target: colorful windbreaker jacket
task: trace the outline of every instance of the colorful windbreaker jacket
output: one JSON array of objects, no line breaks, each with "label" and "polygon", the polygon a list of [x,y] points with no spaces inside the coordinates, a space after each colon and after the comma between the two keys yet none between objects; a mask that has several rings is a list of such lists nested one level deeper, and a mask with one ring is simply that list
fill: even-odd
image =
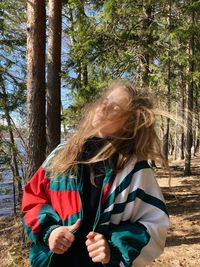
[{"label": "colorful windbreaker jacket", "polygon": [[[114,167],[111,169],[105,160],[105,176],[98,208],[94,224],[91,230],[103,234],[110,244],[111,258],[110,262],[104,266],[113,267],[142,267],[148,265],[163,252],[169,223],[169,218],[161,191],[155,178],[154,173],[147,161],[137,161],[135,156],[123,170],[114,175]],[[49,178],[48,167],[54,157],[65,145],[61,144],[53,151],[44,163],[25,186],[22,204],[22,221],[28,236],[32,242],[29,257],[31,266],[36,267],[46,267],[50,265],[51,259],[53,253],[49,248],[46,241],[51,231],[57,227],[62,226],[68,226],[74,223],[78,218],[83,219],[84,213],[81,202],[83,181],[81,170],[79,177],[63,174],[53,179]],[[80,164],[80,170],[84,169]]]}]

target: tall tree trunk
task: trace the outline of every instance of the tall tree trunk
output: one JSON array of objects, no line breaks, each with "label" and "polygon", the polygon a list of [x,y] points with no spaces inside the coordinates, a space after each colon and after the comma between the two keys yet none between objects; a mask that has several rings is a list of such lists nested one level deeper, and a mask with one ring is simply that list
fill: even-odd
[{"label": "tall tree trunk", "polygon": [[150,33],[149,29],[153,21],[153,6],[152,8],[153,2],[152,4],[151,1],[148,4],[147,2],[145,6],[144,7],[144,11],[145,17],[143,20],[143,31],[145,35],[146,35],[144,39],[146,40],[144,44],[143,45],[144,49],[144,53],[142,58],[141,59],[143,67],[142,72],[142,85],[149,86],[149,79],[150,67],[151,55],[150,51],[151,47],[153,44],[153,39],[151,34]]},{"label": "tall tree trunk", "polygon": [[[169,148],[169,140],[170,124],[170,120],[168,117],[166,120],[166,125],[163,137],[163,153],[166,160],[168,160]],[[169,48],[169,53],[168,58],[169,56],[168,63],[168,71],[167,88],[167,93],[166,91],[167,99],[167,109],[169,113],[171,110],[171,67],[170,50]],[[171,49],[171,46],[170,47]]]},{"label": "tall tree trunk", "polygon": [[193,100],[193,85],[191,82],[188,86],[188,91],[187,108],[188,108],[187,115],[187,120],[186,124],[187,130],[186,135],[185,150],[185,157],[184,172],[184,176],[189,176],[191,173],[191,157],[192,139],[193,139],[192,134],[192,122],[193,118],[192,118]]},{"label": "tall tree trunk", "polygon": [[15,215],[17,214],[17,210],[16,206],[17,206],[16,200],[16,196],[15,181],[15,171],[13,166],[11,162],[10,167],[10,168],[12,172],[12,182],[13,196],[13,207],[14,215]]},{"label": "tall tree trunk", "polygon": [[[191,157],[192,139],[193,139],[192,132],[193,114],[192,116],[193,110],[193,101],[194,83],[193,78],[190,78],[189,82],[188,80],[187,101],[187,120],[186,125],[187,123],[186,143],[185,163],[184,166],[184,176],[188,176],[191,175]],[[194,62],[194,35],[192,35],[189,41],[189,76],[192,77],[195,69]],[[194,23],[194,11],[192,11],[192,26]]]},{"label": "tall tree trunk", "polygon": [[[185,81],[183,72],[182,70],[181,79],[181,109],[182,113],[181,118],[182,116],[182,123],[184,126],[185,118]],[[182,126],[181,133],[181,153],[180,158],[183,159],[184,159],[184,140],[185,138],[184,129]]]},{"label": "tall tree trunk", "polygon": [[166,160],[168,160],[169,148],[169,129],[170,119],[166,119],[165,131],[163,137],[163,154]]},{"label": "tall tree trunk", "polygon": [[200,121],[199,114],[200,116],[199,112],[198,97],[199,94],[198,91],[199,88],[196,87],[195,94],[195,101],[194,99],[195,107],[195,122],[196,126],[195,124],[194,140],[194,156],[199,152],[200,142]]},{"label": "tall tree trunk", "polygon": [[[84,55],[80,57],[78,64],[79,68],[78,69],[78,75],[80,90],[85,90],[85,89],[88,84],[88,69],[86,61],[86,56],[84,53]],[[81,0],[77,2],[77,20],[79,24],[80,29],[80,31],[83,26],[84,28],[86,15],[85,12],[85,5],[84,7],[85,1],[83,0]]]},{"label": "tall tree trunk", "polygon": [[[62,124],[63,128],[64,136],[63,135],[64,140],[66,140],[68,131],[67,132],[67,128],[65,124],[65,123]],[[62,103],[61,104],[61,116],[64,117],[64,109]]]},{"label": "tall tree trunk", "polygon": [[84,88],[87,86],[88,82],[88,75],[87,64],[82,62],[81,63],[81,71],[80,75],[81,81],[81,87]]},{"label": "tall tree trunk", "polygon": [[48,65],[47,88],[47,151],[48,155],[60,142],[61,136],[61,80],[60,74],[61,70],[61,35],[62,15],[61,13],[62,9],[62,5],[60,0],[49,0],[48,10],[49,14],[48,16],[49,20],[48,48]]},{"label": "tall tree trunk", "polygon": [[[80,95],[83,91],[83,96],[88,83],[88,71],[87,60],[87,56],[84,52],[82,55],[77,56],[76,62],[77,68],[77,73],[76,86]],[[84,4],[85,1],[81,0],[76,2],[76,16],[74,16],[73,7],[70,3],[68,4],[69,16],[70,24],[70,28],[73,33],[76,33],[76,28],[74,28],[75,21],[77,24],[80,32],[82,29],[82,27],[85,27],[86,21],[85,7]],[[72,34],[70,39],[73,46],[74,46],[81,45],[80,42],[76,36],[75,34]],[[83,48],[80,46],[80,50],[81,49]]]},{"label": "tall tree trunk", "polygon": [[[178,115],[178,103],[176,103],[176,120],[175,127],[174,142],[174,155],[173,159],[175,160],[177,159],[178,151],[178,127],[177,123]],[[173,138],[172,141],[173,143]]]},{"label": "tall tree trunk", "polygon": [[[169,113],[171,110],[171,41],[169,40],[168,56],[167,69],[168,76],[167,77],[167,88],[166,92],[167,100],[167,109]],[[165,132],[163,138],[163,153],[166,160],[168,160],[169,148],[169,138],[170,124],[170,120],[168,117],[166,120],[166,127]],[[169,14],[168,19],[169,29],[169,33],[171,30],[171,16],[172,4],[171,0],[169,2]]]},{"label": "tall tree trunk", "polygon": [[33,174],[39,167],[45,159],[46,141],[45,118],[45,44],[46,38],[45,34],[46,28],[46,19],[45,0],[28,0],[27,3],[27,21],[28,25],[27,34],[27,115],[28,129],[27,162],[26,178],[29,179]]}]

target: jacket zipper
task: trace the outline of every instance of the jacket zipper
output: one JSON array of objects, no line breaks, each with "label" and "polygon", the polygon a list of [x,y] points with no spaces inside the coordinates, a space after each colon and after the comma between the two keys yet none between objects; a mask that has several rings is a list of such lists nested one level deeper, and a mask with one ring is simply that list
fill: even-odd
[{"label": "jacket zipper", "polygon": [[51,263],[52,258],[54,254],[54,252],[52,252],[50,256],[49,261],[47,267],[49,267]]},{"label": "jacket zipper", "polygon": [[100,217],[101,211],[101,203],[102,199],[103,191],[105,185],[105,181],[102,186],[101,191],[99,202],[96,217],[95,215],[95,220],[93,226],[93,231],[95,231],[97,225]]},{"label": "jacket zipper", "polygon": [[[83,191],[80,189],[82,186],[83,180],[82,182],[83,172],[83,167],[81,164],[81,169],[80,178],[77,177],[75,181],[78,194],[79,194],[80,202],[81,211],[80,212],[80,220],[83,221],[83,205],[81,192]],[[77,229],[71,232],[74,234],[78,231],[78,229],[80,228]],[[78,184],[78,179],[80,179],[80,180]]]},{"label": "jacket zipper", "polygon": [[101,192],[98,206],[97,213],[95,217],[95,220],[93,226],[93,230],[94,232],[96,228],[99,220],[100,218],[102,205],[101,204],[102,200],[103,192],[106,182],[108,175],[106,164],[105,160],[103,163],[104,163],[105,172],[105,176],[101,190]]},{"label": "jacket zipper", "polygon": [[[80,212],[80,219],[82,223],[83,220],[83,206],[81,193],[78,187],[78,192],[80,200],[81,211]],[[73,234],[75,234],[78,230],[80,227],[76,229],[70,232]]]}]

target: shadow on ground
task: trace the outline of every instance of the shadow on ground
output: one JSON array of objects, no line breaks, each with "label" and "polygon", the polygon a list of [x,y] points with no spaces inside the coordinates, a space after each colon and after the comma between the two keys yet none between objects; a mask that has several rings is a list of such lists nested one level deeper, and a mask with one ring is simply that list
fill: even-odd
[{"label": "shadow on ground", "polygon": [[[200,233],[199,229],[200,213],[200,167],[197,161],[196,165],[192,167],[192,175],[189,177],[183,177],[183,167],[177,166],[172,167],[173,179],[173,184],[178,186],[166,187],[161,187],[167,204],[167,207],[170,215],[181,223],[175,226],[172,225],[170,229],[166,243],[166,247],[183,245],[200,244]],[[184,227],[187,225],[187,228]]]}]

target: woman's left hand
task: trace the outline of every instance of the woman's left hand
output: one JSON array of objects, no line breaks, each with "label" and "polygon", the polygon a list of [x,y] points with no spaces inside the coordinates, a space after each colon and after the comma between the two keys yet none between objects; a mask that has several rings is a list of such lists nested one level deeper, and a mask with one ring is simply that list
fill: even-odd
[{"label": "woman's left hand", "polygon": [[95,232],[90,232],[87,236],[86,246],[90,256],[93,262],[100,262],[104,264],[109,263],[110,259],[110,249],[109,245],[107,241],[103,235]]}]

